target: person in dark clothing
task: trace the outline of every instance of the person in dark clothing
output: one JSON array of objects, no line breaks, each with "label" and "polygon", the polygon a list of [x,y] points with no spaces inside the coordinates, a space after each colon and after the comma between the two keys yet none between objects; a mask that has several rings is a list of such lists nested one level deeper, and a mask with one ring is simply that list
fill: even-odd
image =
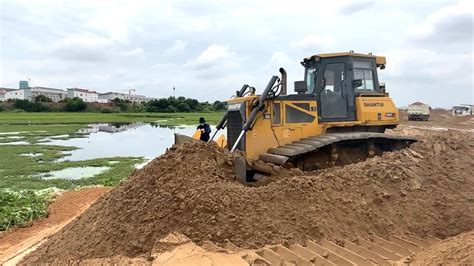
[{"label": "person in dark clothing", "polygon": [[204,118],[205,117],[200,117],[199,120],[199,124],[197,127],[198,130],[201,130],[201,133],[200,140],[203,141],[207,142],[210,138],[211,129],[209,125],[206,122]]}]

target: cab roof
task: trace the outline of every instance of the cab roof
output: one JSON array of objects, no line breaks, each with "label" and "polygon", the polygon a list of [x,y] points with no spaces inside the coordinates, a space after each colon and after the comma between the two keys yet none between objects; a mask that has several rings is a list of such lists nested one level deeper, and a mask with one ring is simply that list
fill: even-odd
[{"label": "cab roof", "polygon": [[373,55],[370,52],[369,54],[355,53],[351,51],[351,52],[328,53],[318,54],[305,58],[304,61],[308,61],[312,60],[319,61],[320,58],[325,58],[340,57],[347,56],[360,57],[371,58],[375,58],[375,59],[377,66],[385,65],[386,63],[386,57]]}]

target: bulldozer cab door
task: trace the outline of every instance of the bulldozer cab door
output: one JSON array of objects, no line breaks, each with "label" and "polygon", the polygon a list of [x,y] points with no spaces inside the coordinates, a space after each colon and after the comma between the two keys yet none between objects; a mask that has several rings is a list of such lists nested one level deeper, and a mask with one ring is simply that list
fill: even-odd
[{"label": "bulldozer cab door", "polygon": [[333,121],[352,121],[356,119],[355,114],[355,98],[354,91],[352,87],[352,75],[348,75],[350,62],[349,58],[339,57],[325,59],[320,65],[316,81],[316,97],[318,105],[318,118],[320,122]]}]

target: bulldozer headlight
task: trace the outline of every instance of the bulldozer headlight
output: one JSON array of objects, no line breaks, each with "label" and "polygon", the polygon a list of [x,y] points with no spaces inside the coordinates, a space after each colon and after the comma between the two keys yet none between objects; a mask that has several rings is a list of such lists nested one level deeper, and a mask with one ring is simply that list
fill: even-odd
[{"label": "bulldozer headlight", "polygon": [[240,110],[240,108],[241,104],[239,103],[235,103],[237,104],[229,104],[228,106],[228,110],[231,111],[235,111]]}]

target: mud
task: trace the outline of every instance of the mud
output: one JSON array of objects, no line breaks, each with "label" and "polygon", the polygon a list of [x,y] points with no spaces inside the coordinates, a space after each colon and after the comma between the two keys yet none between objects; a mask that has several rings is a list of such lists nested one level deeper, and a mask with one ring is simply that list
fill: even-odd
[{"label": "mud", "polygon": [[267,244],[290,243],[301,243],[308,239],[318,240],[324,237],[334,241],[344,238],[350,240],[375,234],[379,236],[413,234],[420,237],[430,234],[442,238],[474,229],[473,199],[474,173],[472,158],[474,151],[474,134],[458,132],[435,132],[422,136],[420,142],[405,150],[389,153],[360,163],[307,173],[296,170],[288,170],[269,165],[260,165],[271,170],[273,182],[259,187],[246,187],[234,181],[232,163],[234,155],[213,145],[199,142],[176,147],[138,171],[125,182],[100,199],[76,220],[61,230],[25,259],[24,263],[73,262],[97,258],[109,258],[115,256],[150,258],[150,254],[171,248],[158,240],[172,232],[182,233],[199,245],[208,239],[218,244],[225,243],[227,239],[242,248],[257,248]]}]

